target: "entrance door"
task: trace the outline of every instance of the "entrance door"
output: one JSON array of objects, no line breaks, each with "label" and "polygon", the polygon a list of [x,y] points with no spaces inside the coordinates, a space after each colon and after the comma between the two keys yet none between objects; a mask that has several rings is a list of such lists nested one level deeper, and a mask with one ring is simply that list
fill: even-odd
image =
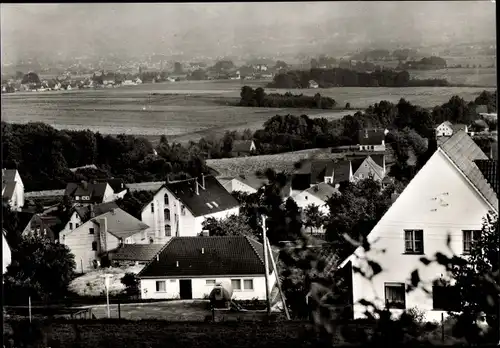
[{"label": "entrance door", "polygon": [[186,279],[178,281],[180,282],[180,299],[192,299],[192,283],[191,279]]}]

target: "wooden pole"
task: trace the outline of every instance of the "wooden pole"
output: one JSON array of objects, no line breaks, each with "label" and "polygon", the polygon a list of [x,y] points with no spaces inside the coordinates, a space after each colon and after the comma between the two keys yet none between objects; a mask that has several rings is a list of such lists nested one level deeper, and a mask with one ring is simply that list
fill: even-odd
[{"label": "wooden pole", "polygon": [[31,324],[32,321],[32,316],[31,312],[32,314],[31,307],[31,298],[30,295],[28,300],[29,302],[29,320]]},{"label": "wooden pole", "polygon": [[444,315],[445,314],[441,313],[441,337],[443,344],[445,339],[444,333],[445,335],[444,324]]},{"label": "wooden pole", "polygon": [[263,240],[264,259],[265,277],[266,296],[267,312],[268,317],[270,316],[271,308],[270,304],[269,283],[268,274],[269,270],[268,261],[268,257],[266,245],[267,236],[266,225],[266,216],[262,215]]},{"label": "wooden pole", "polygon": [[275,275],[278,288],[285,312],[287,319],[290,320],[290,316],[286,303],[285,297],[282,291],[282,289],[280,283],[279,277],[276,264],[273,256],[272,251],[269,240],[266,237],[266,249],[269,250],[271,261]]}]

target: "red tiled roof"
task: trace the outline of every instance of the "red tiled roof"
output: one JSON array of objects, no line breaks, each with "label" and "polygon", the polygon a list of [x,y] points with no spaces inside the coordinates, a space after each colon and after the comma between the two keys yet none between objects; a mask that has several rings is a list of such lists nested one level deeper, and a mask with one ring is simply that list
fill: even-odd
[{"label": "red tiled roof", "polygon": [[475,142],[463,131],[459,131],[451,137],[439,147],[450,159],[468,179],[488,202],[498,211],[498,200],[497,195],[486,179],[485,177],[474,161],[479,160],[488,160],[488,158]]},{"label": "red tiled roof", "polygon": [[[247,237],[239,236],[220,236],[216,237],[174,237],[158,255],[159,260],[154,259],[137,275],[141,278],[158,277],[178,277],[189,276],[193,277],[212,276],[251,275],[264,274],[264,268],[263,245]],[[270,261],[269,272],[273,269]]]}]

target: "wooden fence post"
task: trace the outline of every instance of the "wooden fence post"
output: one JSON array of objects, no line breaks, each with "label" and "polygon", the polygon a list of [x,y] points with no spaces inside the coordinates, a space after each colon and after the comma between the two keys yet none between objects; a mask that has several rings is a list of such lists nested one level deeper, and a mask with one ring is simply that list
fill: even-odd
[{"label": "wooden fence post", "polygon": [[441,337],[443,344],[445,340],[444,320],[444,315],[445,314],[441,313]]}]

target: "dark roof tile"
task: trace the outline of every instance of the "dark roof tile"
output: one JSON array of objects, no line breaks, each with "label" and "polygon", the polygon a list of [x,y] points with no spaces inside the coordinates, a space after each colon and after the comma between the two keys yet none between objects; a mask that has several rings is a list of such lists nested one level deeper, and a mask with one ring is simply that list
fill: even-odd
[{"label": "dark roof tile", "polygon": [[[174,237],[159,254],[159,260],[153,259],[139,274],[139,278],[156,277],[169,277],[190,276],[194,277],[211,276],[252,275],[264,274],[263,245],[247,237],[239,236],[224,236],[222,237]],[[271,261],[269,262],[269,273],[272,269]]]},{"label": "dark roof tile", "polygon": [[359,145],[381,145],[383,140],[385,140],[385,130],[383,129],[364,129],[358,131],[358,139]]},{"label": "dark roof tile", "polygon": [[111,256],[112,260],[123,261],[151,261],[161,250],[166,244],[125,244],[111,252]]},{"label": "dark roof tile", "polygon": [[[119,207],[115,202],[105,202],[107,203],[96,204],[91,207],[94,211],[95,216],[99,216]],[[91,205],[87,205],[85,206],[75,206],[75,210],[80,217],[82,221],[83,222],[87,222],[90,218]]]},{"label": "dark roof tile", "polygon": [[[195,217],[202,216],[234,208],[239,206],[239,202],[225,189],[215,177],[211,176],[204,176],[204,187],[202,187],[203,179],[200,180],[194,179],[166,183],[165,187],[178,198]],[[196,192],[196,185],[198,185],[198,195]]]},{"label": "dark roof tile", "polygon": [[487,181],[491,186],[498,196],[499,183],[498,172],[498,164],[496,160],[475,160],[474,162],[481,172]]}]

